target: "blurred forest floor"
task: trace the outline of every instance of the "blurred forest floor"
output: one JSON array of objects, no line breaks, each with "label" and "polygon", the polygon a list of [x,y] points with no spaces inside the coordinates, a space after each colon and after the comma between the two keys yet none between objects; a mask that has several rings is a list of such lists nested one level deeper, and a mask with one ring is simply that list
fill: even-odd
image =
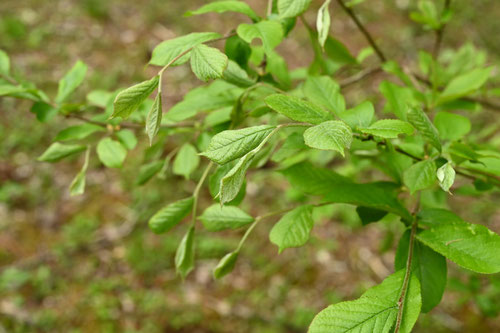
[{"label": "blurred forest floor", "polygon": [[[212,280],[211,270],[223,255],[235,248],[242,231],[203,235],[196,246],[201,249],[196,270],[182,283],[173,270],[173,255],[184,228],[159,237],[148,230],[146,222],[153,212],[182,193],[191,193],[195,184],[174,176],[139,187],[134,185],[134,176],[143,156],[130,154],[122,170],[94,169],[89,173],[87,191],[82,197],[70,197],[67,188],[80,166],[76,161],[49,165],[35,161],[55,134],[69,122],[63,119],[42,126],[29,111],[30,104],[5,98],[0,104],[0,332],[305,332],[314,314],[330,303],[354,298],[392,272],[394,250],[402,231],[401,224],[390,219],[363,228],[353,208],[345,204],[324,208],[307,247],[287,250],[280,256],[266,237],[273,221],[262,223],[246,244],[233,273],[221,281]],[[194,31],[228,32],[245,18],[234,14],[183,18],[182,13],[206,3],[200,0],[169,1],[153,0],[1,0],[0,5],[0,47],[11,55],[13,69],[55,95],[58,80],[79,58],[89,65],[87,79],[75,99],[83,99],[86,92],[97,89],[112,90],[130,85],[151,75],[157,69],[145,67],[153,47],[161,41]],[[478,277],[450,264],[450,280],[442,304],[419,319],[415,332],[500,332],[500,275]],[[355,8],[390,56],[407,61],[416,59],[417,48],[431,48],[433,37],[408,20],[410,0],[387,1],[367,1]],[[457,2],[457,14],[446,30],[444,47],[460,47],[466,39],[489,52],[491,62],[498,64],[500,52],[500,1]],[[253,174],[248,179],[245,208],[255,216],[281,207],[295,195],[280,176],[271,177]],[[484,224],[500,233],[499,192],[482,201],[466,196],[455,196],[448,204],[458,209],[466,220]],[[337,6],[332,6],[332,34],[356,54],[366,46],[365,40]],[[279,49],[292,69],[307,64],[312,55],[305,30],[299,27]],[[184,93],[198,83],[185,65],[166,73],[165,109],[181,99]],[[346,89],[347,103],[375,95],[381,77]],[[266,0],[248,2],[260,13],[266,9]],[[305,18],[313,25],[315,10],[310,9]],[[206,190],[201,204],[205,207],[212,201]],[[322,3],[316,0],[311,8],[317,9]],[[147,141],[143,134],[140,144],[145,148]]]}]

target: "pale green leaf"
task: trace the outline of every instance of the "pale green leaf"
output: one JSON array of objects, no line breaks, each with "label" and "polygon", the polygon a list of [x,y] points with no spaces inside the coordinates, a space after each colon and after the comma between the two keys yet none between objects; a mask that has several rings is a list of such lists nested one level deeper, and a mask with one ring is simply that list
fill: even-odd
[{"label": "pale green leaf", "polygon": [[415,99],[412,90],[407,87],[402,87],[388,81],[384,81],[380,84],[379,88],[381,92],[384,96],[387,101],[385,108],[385,110],[394,113],[399,119],[407,121],[407,114],[408,105],[415,105]]},{"label": "pale green leaf", "polygon": [[269,235],[270,241],[279,247],[279,252],[282,252],[284,249],[292,247],[299,247],[303,245],[308,241],[310,232],[312,230],[314,223],[312,219],[312,205],[304,205],[296,208],[284,215],[272,228]]},{"label": "pale green leaf", "polygon": [[65,76],[59,81],[58,92],[56,99],[56,103],[61,103],[65,101],[71,94],[83,81],[85,77],[87,70],[87,65],[81,61],[77,61],[75,64]]},{"label": "pale green leaf", "polygon": [[480,273],[489,274],[500,272],[500,237],[499,235],[484,226],[477,224],[473,224],[463,221],[459,217],[448,211],[440,209],[430,209],[421,213],[424,217],[420,224],[425,223],[429,228],[417,234],[417,238],[426,245],[464,268]]},{"label": "pale green leaf", "polygon": [[208,231],[220,231],[230,229],[236,229],[244,226],[254,221],[253,217],[249,215],[239,208],[234,206],[222,206],[219,204],[214,204],[206,209],[203,213],[199,218],[202,222],[205,227]]},{"label": "pale green leaf", "polygon": [[105,138],[100,140],[97,146],[97,153],[100,160],[104,165],[110,168],[116,168],[121,167],[125,159],[127,154],[127,150],[117,141],[113,140],[110,138]]},{"label": "pale green leaf", "polygon": [[345,100],[341,94],[339,85],[331,78],[327,76],[308,76],[303,86],[304,95],[311,101],[324,107],[328,110],[338,114],[345,111]]},{"label": "pale green leaf", "polygon": [[70,196],[74,196],[83,194],[85,189],[86,177],[86,172],[88,168],[90,151],[90,148],[87,148],[84,161],[82,168],[73,180],[69,187],[70,191]]},{"label": "pale green leaf", "polygon": [[424,138],[440,152],[442,148],[438,132],[428,117],[420,108],[414,107],[410,107],[408,110],[407,118],[410,123],[415,127]]},{"label": "pale green leaf", "polygon": [[256,22],[259,18],[258,15],[254,12],[248,4],[242,1],[227,0],[229,1],[215,1],[207,4],[194,11],[190,11],[186,12],[184,16],[188,16],[197,15],[214,12],[216,13],[233,12],[241,13],[246,15]]},{"label": "pale green leaf", "polygon": [[96,132],[105,131],[104,127],[88,123],[81,125],[71,126],[59,132],[54,139],[56,141],[81,140]]},{"label": "pale green leaf", "polygon": [[191,226],[186,233],[180,243],[178,247],[176,252],[175,259],[176,272],[184,279],[194,267],[195,252],[194,237],[194,226]]},{"label": "pale green leaf", "polygon": [[0,49],[0,75],[9,76],[10,68],[10,60],[8,54],[4,51]]},{"label": "pale green leaf", "polygon": [[197,152],[195,147],[187,142],[186,144],[182,145],[177,154],[174,160],[173,165],[173,173],[177,175],[183,175],[187,180],[191,173],[198,167],[200,159]]},{"label": "pale green leaf", "polygon": [[352,109],[344,110],[338,113],[339,118],[341,119],[353,128],[360,127],[366,127],[370,125],[375,113],[374,108],[372,103],[368,101],[364,101],[353,108]]},{"label": "pale green leaf", "polygon": [[403,179],[405,184],[409,189],[411,194],[415,193],[417,191],[425,189],[430,187],[434,185],[436,178],[436,166],[434,161],[430,160],[424,160],[414,164],[408,169],[404,173]]},{"label": "pale green leaf", "polygon": [[277,5],[280,18],[284,18],[295,17],[303,13],[307,9],[311,2],[311,0],[278,0]]},{"label": "pale green leaf", "polygon": [[341,155],[344,156],[344,147],[349,149],[352,142],[352,137],[353,135],[350,127],[345,122],[333,120],[331,121],[327,121],[313,127],[308,128],[304,133],[304,140],[306,145],[313,148],[325,150],[332,150],[340,152]]},{"label": "pale green leaf", "polygon": [[234,251],[227,254],[222,258],[214,269],[213,274],[215,279],[219,279],[232,272],[235,266],[239,253],[238,251]]},{"label": "pale green leaf", "polygon": [[329,33],[331,21],[329,10],[329,7],[331,0],[326,0],[322,5],[318,11],[316,23],[318,34],[318,41],[323,48]]},{"label": "pale green leaf", "polygon": [[443,103],[455,99],[468,95],[472,93],[481,87],[488,79],[492,70],[492,66],[487,68],[479,69],[475,69],[459,76],[450,81],[443,91],[439,96],[438,103]]},{"label": "pale green leaf", "polygon": [[466,134],[470,132],[471,128],[471,123],[469,119],[463,116],[447,112],[438,112],[434,118],[434,124],[438,131],[441,138],[445,140],[449,140],[454,141],[463,138]]},{"label": "pale green leaf", "polygon": [[414,131],[413,126],[407,122],[401,120],[393,119],[383,119],[377,121],[366,128],[358,128],[362,133],[369,134],[377,136],[384,138],[397,138],[401,134],[411,135]]},{"label": "pale green leaf", "polygon": [[200,80],[204,81],[208,81],[212,79],[216,79],[222,77],[224,71],[228,65],[228,60],[227,56],[216,48],[209,47],[203,44],[201,44],[194,47],[191,52],[191,58],[190,62],[192,71]]},{"label": "pale green leaf", "polygon": [[154,161],[144,165],[139,169],[139,173],[136,180],[136,184],[138,185],[142,185],[146,183],[162,169],[164,165],[164,161],[160,160],[156,161]]},{"label": "pale green leaf", "polygon": [[265,98],[265,101],[268,106],[277,112],[280,113],[293,120],[301,122],[305,122],[313,124],[319,124],[325,121],[333,118],[332,115],[320,107],[314,104],[301,99],[294,96],[290,96],[281,94],[274,94]]},{"label": "pale green leaf", "polygon": [[30,110],[30,112],[36,115],[37,120],[41,122],[45,122],[49,121],[57,115],[58,111],[58,109],[53,107],[53,106],[44,102],[35,102],[32,106]]},{"label": "pale green leaf", "polygon": [[145,81],[121,91],[116,97],[114,101],[114,109],[111,118],[120,117],[125,119],[129,117],[141,104],[157,87],[159,82],[159,76],[154,76],[151,80]]},{"label": "pale green leaf", "polygon": [[284,36],[282,25],[276,21],[270,21],[266,20],[253,24],[240,24],[237,29],[238,36],[246,42],[251,43],[253,39],[257,38],[261,39],[263,47],[266,52],[270,52],[277,46],[280,44]]},{"label": "pale green leaf", "polygon": [[150,146],[151,146],[154,138],[157,134],[159,130],[161,125],[162,115],[162,100],[161,95],[159,92],[156,97],[152,107],[148,114],[146,121],[146,132],[149,138]]},{"label": "pale green leaf", "polygon": [[[150,62],[151,65],[164,66],[168,64],[181,54],[186,51],[195,46],[214,39],[220,38],[221,34],[210,32],[195,32],[187,35],[164,41],[154,48]],[[181,65],[189,60],[190,52],[177,60],[171,65]]]},{"label": "pale green leaf", "polygon": [[220,164],[224,164],[243,156],[258,146],[275,128],[275,126],[265,125],[261,125],[237,130],[228,130],[219,133],[212,138],[206,151],[200,154]]},{"label": "pale green leaf", "polygon": [[453,184],[455,179],[455,171],[452,166],[450,162],[448,162],[445,164],[437,170],[436,175],[438,179],[440,187],[444,190],[444,191],[449,192],[449,190]]},{"label": "pale green leaf", "polygon": [[150,219],[148,223],[149,227],[154,233],[158,234],[163,233],[168,231],[181,222],[191,211],[194,201],[194,197],[189,197],[169,204],[154,214]]},{"label": "pale green leaf", "polygon": [[64,158],[81,152],[86,150],[86,146],[82,145],[72,144],[63,144],[56,142],[51,144],[47,150],[38,158],[39,161],[48,162],[56,162]]},{"label": "pale green leaf", "polygon": [[115,135],[118,139],[123,145],[126,149],[131,150],[135,148],[138,142],[138,141],[133,131],[132,131],[128,129],[123,129],[115,133]]}]

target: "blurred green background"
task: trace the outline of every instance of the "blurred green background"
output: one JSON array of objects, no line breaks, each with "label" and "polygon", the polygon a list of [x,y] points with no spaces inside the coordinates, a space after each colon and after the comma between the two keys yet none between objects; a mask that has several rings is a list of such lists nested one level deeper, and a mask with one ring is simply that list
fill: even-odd
[{"label": "blurred green background", "polygon": [[[173,270],[173,256],[184,229],[183,225],[166,235],[157,236],[148,230],[146,222],[153,212],[174,199],[188,195],[196,185],[175,176],[138,187],[135,183],[136,170],[153,150],[147,148],[147,136],[141,135],[139,147],[129,154],[123,169],[111,170],[95,165],[89,169],[86,194],[70,198],[67,187],[81,166],[77,160],[51,165],[35,161],[58,131],[72,122],[62,118],[47,124],[38,123],[27,102],[2,98],[0,108],[0,332],[305,332],[314,314],[332,302],[355,298],[392,272],[394,250],[403,229],[399,222],[391,220],[362,228],[353,207],[346,205],[327,207],[320,213],[310,242],[303,248],[287,250],[279,256],[267,236],[273,220],[261,224],[246,243],[234,272],[221,281],[213,281],[211,271],[219,258],[236,247],[242,232],[209,233],[201,231],[197,246],[200,250],[196,269],[183,284]],[[146,66],[152,48],[161,41],[194,31],[228,32],[245,18],[236,14],[183,18],[183,13],[207,2],[198,0],[1,0],[0,5],[0,48],[9,53],[15,73],[29,78],[49,93],[56,94],[58,79],[80,58],[89,65],[89,74],[74,99],[85,99],[85,93],[95,89],[113,90],[147,78],[156,71]],[[477,276],[450,264],[450,279],[442,304],[419,319],[414,332],[500,332],[500,275]],[[390,56],[406,61],[415,60],[418,48],[429,48],[433,42],[432,36],[409,20],[408,13],[415,4],[409,0],[363,2],[356,10]],[[455,1],[456,15],[447,28],[444,47],[459,47],[469,40],[477,47],[488,52],[490,62],[498,65],[500,50],[500,1],[479,0],[472,2]],[[244,208],[255,216],[281,207],[298,195],[287,189],[286,181],[279,175],[252,173],[248,179]],[[472,193],[467,196],[456,196],[448,203],[471,222],[480,222],[500,232],[499,193],[490,193],[478,201]],[[338,7],[332,6],[332,34],[356,54],[366,46],[364,39]],[[305,31],[299,23],[291,39],[278,48],[293,69],[307,64],[312,56]],[[184,93],[198,84],[185,65],[167,71],[164,98],[169,106],[180,100]],[[346,90],[347,101],[375,95],[378,82],[376,77],[372,82],[359,84]],[[267,1],[248,1],[257,12],[264,13]],[[212,202],[206,190],[200,203],[204,208]],[[305,18],[314,24],[316,11],[310,9]],[[482,122],[497,121],[498,114],[491,113]],[[314,0],[312,8],[317,9],[322,3]]]}]

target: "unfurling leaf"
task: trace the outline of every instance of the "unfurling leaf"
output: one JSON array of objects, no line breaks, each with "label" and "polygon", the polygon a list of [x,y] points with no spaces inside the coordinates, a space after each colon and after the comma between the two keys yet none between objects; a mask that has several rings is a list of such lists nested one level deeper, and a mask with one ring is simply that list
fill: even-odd
[{"label": "unfurling leaf", "polygon": [[224,71],[228,65],[228,57],[222,52],[215,48],[209,47],[203,44],[201,44],[194,47],[191,52],[191,58],[190,62],[192,71],[200,80],[204,81],[208,81],[212,79],[216,79],[222,77]]},{"label": "unfurling leaf", "polygon": [[46,162],[56,162],[68,156],[79,153],[86,150],[86,146],[82,145],[70,144],[62,144],[55,141],[38,159],[39,161]]},{"label": "unfurling leaf", "polygon": [[191,226],[186,233],[180,243],[178,247],[176,252],[175,259],[176,272],[184,279],[194,267],[195,248],[194,245],[194,226]]},{"label": "unfurling leaf", "polygon": [[326,0],[323,4],[318,11],[317,19],[316,21],[316,25],[318,33],[318,41],[323,48],[328,36],[330,28],[331,20],[329,11],[329,7],[331,0]]},{"label": "unfurling leaf", "polygon": [[183,199],[170,204],[166,206],[153,215],[150,219],[148,223],[149,227],[154,233],[158,234],[166,232],[170,230],[184,219],[191,211],[193,205],[194,199],[193,197],[188,197],[190,198]]},{"label": "unfurling leaf", "polygon": [[148,114],[146,121],[146,132],[149,138],[150,144],[151,146],[154,138],[157,134],[161,125],[162,113],[162,100],[161,95],[159,92],[156,97],[152,107]]},{"label": "unfurling leaf", "polygon": [[159,82],[159,76],[156,76],[151,79],[140,83],[124,90],[119,93],[116,97],[114,103],[114,109],[111,118],[120,117],[125,119],[129,117],[141,104],[157,87]]},{"label": "unfurling leaf", "polygon": [[299,247],[305,244],[309,238],[310,232],[314,224],[312,217],[312,205],[304,205],[296,208],[284,215],[272,228],[269,235],[270,241],[278,246],[281,253],[285,248],[295,247]]},{"label": "unfurling leaf", "polygon": [[222,206],[218,204],[214,204],[206,209],[203,213],[199,218],[202,222],[206,229],[210,231],[218,231],[230,229],[236,229],[244,226],[254,221],[254,218],[243,211],[239,208],[234,206]]},{"label": "unfurling leaf", "polygon": [[121,167],[125,158],[127,154],[127,150],[118,142],[109,138],[104,138],[98,143],[97,148],[97,153],[100,160],[106,167],[113,168],[117,168]]},{"label": "unfurling leaf", "polygon": [[352,140],[352,132],[350,127],[345,123],[341,121],[327,121],[313,127],[308,128],[304,133],[305,144],[313,148],[325,150],[332,150],[340,152],[341,155],[344,156],[344,148],[350,148]]},{"label": "unfurling leaf", "polygon": [[215,268],[213,272],[214,277],[215,279],[219,279],[232,272],[235,266],[239,253],[238,251],[234,251],[227,254],[221,259]]},{"label": "unfurling leaf", "polygon": [[448,162],[445,164],[437,170],[436,175],[439,181],[440,186],[444,191],[449,192],[449,190],[453,184],[455,179],[455,171],[452,166],[450,162]]}]

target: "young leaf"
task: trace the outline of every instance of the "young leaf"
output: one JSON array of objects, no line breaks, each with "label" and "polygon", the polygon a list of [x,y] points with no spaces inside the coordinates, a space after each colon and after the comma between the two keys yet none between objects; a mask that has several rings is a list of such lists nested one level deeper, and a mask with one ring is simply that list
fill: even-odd
[{"label": "young leaf", "polygon": [[426,140],[430,143],[440,152],[442,148],[438,132],[427,116],[420,108],[414,107],[410,107],[408,111],[407,117],[409,122],[415,127]]},{"label": "young leaf", "polygon": [[311,0],[278,0],[277,6],[280,18],[288,18],[295,17],[301,14],[310,6]]},{"label": "young leaf", "polygon": [[56,103],[60,104],[66,100],[71,94],[83,81],[85,77],[87,70],[87,65],[81,61],[77,61],[70,71],[59,81],[58,92],[56,99]]},{"label": "young leaf", "polygon": [[329,7],[331,0],[326,0],[323,4],[318,11],[317,19],[316,21],[316,25],[318,33],[318,41],[323,48],[329,33],[331,21],[329,10]]},{"label": "young leaf", "polygon": [[100,160],[106,167],[113,168],[117,168],[121,167],[125,158],[127,154],[127,150],[118,142],[108,137],[108,138],[101,139],[97,146],[97,153]]},{"label": "young leaf", "polygon": [[215,268],[213,272],[214,277],[215,279],[219,279],[232,272],[235,266],[239,253],[238,251],[234,251],[227,254],[221,259]]},{"label": "young leaf", "polygon": [[200,154],[219,164],[224,164],[236,159],[246,154],[258,146],[276,127],[268,125],[262,125],[236,130],[228,130],[219,133],[212,138],[206,151]]},{"label": "young leaf", "polygon": [[425,223],[429,228],[421,232],[417,236],[418,240],[462,267],[480,273],[491,274],[500,272],[500,242],[500,236],[484,226],[463,221],[459,217],[448,211],[440,209],[430,209],[421,213],[426,218],[419,223]]},{"label": "young leaf", "polygon": [[311,101],[319,104],[328,110],[338,114],[345,111],[345,101],[340,92],[340,87],[334,80],[327,76],[308,76],[303,86],[304,95]]},{"label": "young leaf", "polygon": [[237,29],[238,36],[246,42],[250,44],[253,39],[257,38],[261,39],[264,49],[266,53],[271,52],[274,48],[280,44],[284,36],[282,25],[276,21],[270,21],[266,20],[253,24],[240,24]]},{"label": "young leaf", "polygon": [[194,11],[188,11],[183,15],[186,16],[198,15],[213,12],[218,13],[231,12],[235,12],[244,14],[251,18],[254,22],[259,20],[259,16],[255,13],[247,3],[241,1],[229,0],[226,1],[217,1],[209,3],[205,5]]},{"label": "young leaf", "polygon": [[320,107],[316,105],[296,97],[280,94],[274,94],[265,98],[265,103],[272,109],[279,113],[280,113],[293,120],[301,122],[306,122],[314,124],[319,124],[327,120],[332,119],[332,115]]},{"label": "young leaf", "polygon": [[84,193],[85,187],[85,183],[86,173],[88,166],[89,162],[90,148],[87,148],[85,156],[84,164],[83,164],[82,168],[73,180],[70,186],[70,196],[80,195]]},{"label": "young leaf", "polygon": [[221,179],[219,193],[221,206],[237,197],[237,196],[240,191],[241,187],[244,182],[246,172],[250,166],[256,154],[256,150],[252,150],[240,159],[230,171]]},{"label": "young leaf", "polygon": [[[194,33],[191,33],[187,35],[164,41],[155,47],[152,53],[152,57],[150,61],[150,65],[163,66],[168,64],[178,56],[184,52],[195,46],[214,39],[220,38],[221,34],[210,32],[198,32]],[[171,65],[180,65],[188,61],[190,54],[188,53],[177,60]]]},{"label": "young leaf", "polygon": [[425,189],[431,187],[434,183],[436,179],[436,166],[434,161],[430,160],[425,160],[413,164],[410,168],[405,171],[403,176],[405,185],[409,188],[411,195],[417,191]]},{"label": "young leaf", "polygon": [[339,118],[341,119],[353,128],[360,127],[366,127],[370,125],[375,113],[374,108],[372,103],[368,101],[364,101],[353,108],[352,109],[344,110],[338,113]]},{"label": "young leaf", "polygon": [[164,164],[164,161],[160,160],[158,161],[154,161],[145,165],[142,166],[139,171],[139,175],[137,177],[136,184],[138,185],[142,185],[146,183],[163,168]]},{"label": "young leaf", "polygon": [[117,95],[114,101],[114,109],[111,118],[120,117],[125,119],[129,117],[153,91],[157,88],[159,81],[159,76],[156,76],[151,79],[140,83],[124,90]]},{"label": "young leaf", "polygon": [[54,139],[56,141],[81,140],[92,134],[99,131],[105,131],[105,129],[101,126],[96,125],[88,123],[81,125],[71,126],[59,132]]},{"label": "young leaf", "polygon": [[228,65],[228,57],[217,49],[215,48],[209,47],[203,44],[195,46],[191,52],[191,58],[190,62],[192,71],[200,80],[204,81],[208,81],[212,79],[216,79],[222,77],[224,71]]},{"label": "young leaf", "polygon": [[[352,301],[347,301],[332,305],[321,311],[313,320],[309,328],[308,333],[353,332],[367,332],[388,333],[395,323],[397,316],[399,304],[398,304],[404,282],[405,269],[403,269],[389,276],[380,284],[367,290],[359,299]],[[420,312],[421,304],[420,285],[418,279],[411,273],[404,304],[403,315],[400,329],[400,333],[409,333],[414,325]]]},{"label": "young leaf", "polygon": [[352,141],[352,132],[350,127],[345,122],[332,120],[331,121],[327,121],[313,127],[308,128],[304,133],[305,144],[313,148],[325,150],[332,150],[340,152],[341,155],[344,156],[344,147],[349,149]]},{"label": "young leaf", "polygon": [[200,159],[198,155],[195,147],[188,143],[186,143],[180,148],[177,154],[173,163],[173,173],[177,175],[183,175],[187,180],[191,173],[198,167]]},{"label": "young leaf", "polygon": [[47,162],[56,162],[68,156],[79,153],[87,149],[87,147],[83,145],[69,144],[61,144],[57,142],[51,144],[47,150],[39,157],[38,156],[38,161]]},{"label": "young leaf", "polygon": [[447,112],[438,112],[434,118],[434,124],[438,130],[439,134],[442,139],[447,140],[453,141],[458,140],[464,137],[470,131],[471,127],[471,123],[469,119],[463,116]]},{"label": "young leaf", "polygon": [[455,171],[452,166],[450,162],[448,162],[445,164],[437,170],[436,175],[439,181],[440,186],[444,191],[449,192],[449,190],[453,184],[455,179]]},{"label": "young leaf", "polygon": [[399,134],[403,134],[410,135],[414,132],[413,126],[406,122],[401,120],[393,119],[383,119],[377,121],[368,127],[366,128],[358,128],[363,133],[369,134],[385,138],[397,138]]},{"label": "young leaf", "polygon": [[176,272],[184,279],[194,267],[194,257],[195,253],[194,240],[194,226],[191,226],[186,233],[180,243],[178,247],[176,252],[175,259]]},{"label": "young leaf", "polygon": [[459,76],[450,81],[438,98],[438,102],[439,104],[468,95],[472,93],[481,87],[488,79],[492,70],[492,66],[487,68],[479,69],[475,69]]},{"label": "young leaf", "polygon": [[353,64],[357,64],[359,62],[352,55],[344,44],[338,40],[328,35],[324,46],[324,50],[329,59],[330,59],[335,63],[339,65]]},{"label": "young leaf", "polygon": [[270,241],[279,247],[280,254],[284,249],[292,247],[299,247],[305,244],[309,238],[310,231],[312,230],[314,223],[312,217],[312,205],[304,205],[296,208],[284,215],[272,228],[269,235]]},{"label": "young leaf", "polygon": [[0,75],[7,76],[9,76],[10,68],[10,60],[8,54],[4,51],[0,49]]},{"label": "young leaf", "polygon": [[255,84],[255,80],[251,79],[248,75],[246,71],[241,68],[235,61],[229,59],[227,68],[224,70],[223,77],[224,80],[232,84],[245,88],[249,87]]},{"label": "young leaf", "polygon": [[154,233],[159,234],[169,231],[171,229],[183,220],[191,211],[193,205],[194,199],[193,197],[188,197],[190,198],[183,199],[170,204],[166,206],[153,215],[150,219],[148,223],[149,227]]},{"label": "young leaf", "polygon": [[51,120],[58,113],[58,109],[44,102],[35,102],[32,107],[31,106],[30,112],[36,115],[37,120],[41,122],[46,122]]},{"label": "young leaf", "polygon": [[138,142],[134,132],[128,129],[123,129],[115,133],[115,135],[125,148],[129,150],[133,150],[136,146]]},{"label": "young leaf", "polygon": [[149,138],[150,146],[151,146],[154,138],[157,134],[161,125],[162,115],[162,100],[161,95],[159,92],[156,97],[152,107],[148,114],[146,121],[146,132]]},{"label": "young leaf", "polygon": [[254,221],[254,218],[243,211],[237,207],[233,206],[222,206],[218,204],[214,204],[206,209],[203,213],[199,218],[202,222],[205,227],[208,231],[220,231],[230,229],[236,229],[244,226]]},{"label": "young leaf", "polygon": [[[418,279],[421,287],[422,305],[422,312],[427,313],[440,303],[446,286],[447,278],[447,268],[446,259],[441,255],[425,245],[418,241],[414,241],[414,245],[412,261],[412,271]],[[395,259],[395,269],[396,271],[406,267],[409,247],[410,229],[403,234],[398,246]]]}]

